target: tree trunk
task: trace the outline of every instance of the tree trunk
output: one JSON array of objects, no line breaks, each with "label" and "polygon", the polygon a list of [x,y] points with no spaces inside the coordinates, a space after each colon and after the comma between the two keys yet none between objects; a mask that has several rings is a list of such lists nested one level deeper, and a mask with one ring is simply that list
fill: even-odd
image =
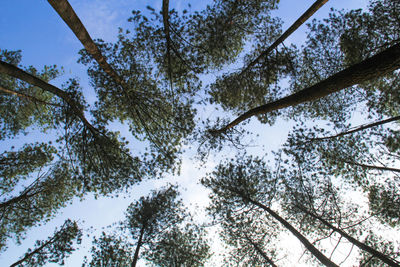
[{"label": "tree trunk", "polygon": [[39,87],[46,91],[58,96],[66,102],[73,110],[75,114],[92,133],[92,134],[97,135],[97,129],[88,122],[83,113],[83,110],[80,109],[75,101],[64,91],[22,70],[13,65],[7,63],[0,60],[0,73],[3,73],[31,84]]},{"label": "tree trunk", "polygon": [[297,238],[306,248],[309,252],[317,258],[320,262],[326,266],[333,267],[333,266],[338,267],[338,265],[337,265],[324,255],[305,237],[299,232],[288,222],[268,207],[262,204],[247,197],[242,196],[244,200],[246,200],[255,205],[266,211],[269,214],[277,220]]},{"label": "tree trunk", "polygon": [[297,207],[305,213],[318,220],[321,222],[330,229],[338,233],[349,241],[356,246],[361,249],[365,251],[370,253],[374,257],[378,258],[390,266],[395,267],[400,267],[400,265],[395,262],[391,259],[382,253],[367,245],[359,241],[352,237],[342,230],[334,226],[324,219],[310,212],[306,209],[301,206],[297,205],[295,206]]},{"label": "tree trunk", "polygon": [[40,253],[41,250],[50,244],[55,242],[56,241],[61,237],[56,233],[52,238],[44,243],[39,247],[31,252],[27,254],[21,259],[14,263],[9,266],[12,267],[18,266],[28,260],[34,255],[38,253]]},{"label": "tree trunk", "polygon": [[93,41],[86,29],[80,20],[67,0],[47,0],[50,4],[59,15],[73,32],[80,41],[87,51],[98,63],[103,70],[118,84],[125,88],[126,86],[124,82],[120,76],[116,73],[108,63],[96,45]]},{"label": "tree trunk", "polygon": [[317,11],[326,3],[329,1],[327,0],[318,0],[314,2],[314,3],[308,10],[289,27],[275,42],[264,51],[255,59],[247,65],[245,69],[241,71],[242,72],[238,75],[240,76],[246,72],[258,62],[262,57],[266,56],[274,49],[280,44],[296,30],[309,18]]},{"label": "tree trunk", "polygon": [[134,258],[131,264],[131,267],[135,267],[137,263],[139,256],[139,252],[142,245],[142,241],[145,229],[145,225],[143,225],[141,229],[140,234],[137,245],[135,251]]},{"label": "tree trunk", "polygon": [[21,200],[28,199],[44,191],[38,191],[31,194],[29,194],[29,190],[16,197],[14,197],[8,200],[1,203],[0,204],[0,210],[3,209],[7,208],[12,205],[21,201]]},{"label": "tree trunk", "polygon": [[396,44],[382,52],[363,61],[347,68],[310,87],[304,89],[293,94],[280,99],[252,109],[246,112],[224,127],[218,130],[211,131],[211,133],[220,134],[237,125],[245,120],[257,115],[265,114],[272,111],[277,110],[307,102],[314,101],[331,94],[354,85],[376,78],[380,77],[393,71],[400,68],[400,44]]},{"label": "tree trunk", "polygon": [[325,137],[321,137],[310,139],[310,141],[315,141],[331,139],[342,136],[350,134],[377,126],[381,125],[395,121],[400,120],[400,116],[396,116],[385,120],[383,120],[368,124],[365,124],[355,128],[355,129],[339,133],[339,134],[334,135]]},{"label": "tree trunk", "polygon": [[47,105],[55,106],[58,107],[62,107],[62,105],[57,104],[44,101],[33,96],[20,92],[9,89],[2,86],[0,86],[0,91],[3,91],[4,93],[11,94],[17,96],[21,98],[25,98],[30,100],[33,102],[42,104]]}]

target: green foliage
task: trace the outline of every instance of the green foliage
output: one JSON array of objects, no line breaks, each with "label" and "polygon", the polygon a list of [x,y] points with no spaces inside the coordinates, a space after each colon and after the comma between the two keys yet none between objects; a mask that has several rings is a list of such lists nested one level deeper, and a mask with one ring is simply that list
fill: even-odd
[{"label": "green foliage", "polygon": [[[297,91],[312,85],[349,66],[378,53],[398,42],[400,29],[397,22],[400,6],[397,1],[385,0],[383,1],[371,1],[367,13],[360,10],[353,10],[346,12],[332,10],[328,18],[321,21],[314,20],[309,25],[309,32],[306,44],[302,49],[302,56],[297,58],[294,63],[296,70],[291,79],[291,91]],[[399,97],[398,91],[399,75],[395,73],[370,81],[331,95],[317,101],[293,107],[288,115],[291,118],[298,118],[302,116],[310,118],[328,119],[337,124],[344,124],[360,103],[365,103],[370,116],[393,116],[398,113]]]},{"label": "green foliage", "polygon": [[381,185],[375,185],[370,187],[368,198],[369,196],[369,200],[370,212],[373,214],[377,214],[377,217],[383,221],[394,227],[400,223],[400,192],[396,187],[395,183],[391,182],[385,186]]},{"label": "green foliage", "polygon": [[[212,103],[216,103],[220,104],[224,110],[232,111],[236,114],[240,115],[249,109],[274,101],[282,96],[282,88],[277,83],[291,71],[290,67],[290,62],[291,52],[285,50],[279,51],[271,55],[255,69],[252,69],[245,72],[237,72],[226,74],[221,77],[217,78],[216,82],[210,86],[209,94],[211,96],[209,100]],[[277,111],[264,116],[259,116],[258,119],[262,122],[272,124],[281,112]]]},{"label": "green foliage", "polygon": [[222,229],[221,235],[228,246],[228,257],[225,258],[226,263],[230,266],[241,263],[252,265],[269,265],[276,256],[274,245],[280,229],[276,222],[264,212],[255,207],[250,203],[250,199],[264,203],[268,206],[272,205],[279,191],[280,186],[278,182],[277,177],[273,175],[267,166],[261,159],[243,156],[239,158],[219,164],[216,168],[216,170],[201,181],[203,185],[212,191],[210,195],[211,203],[208,209],[209,213],[217,222],[221,223]]},{"label": "green foliage", "polygon": [[144,258],[152,263],[151,266],[181,266],[185,267],[194,266],[204,266],[205,263],[210,256],[210,247],[204,238],[205,230],[194,224],[187,224],[183,227],[175,226],[173,228],[162,233],[157,243],[151,243],[144,253]]},{"label": "green foliage", "polygon": [[53,160],[53,155],[56,151],[54,147],[44,143],[36,143],[34,144],[27,144],[22,147],[19,151],[6,151],[0,154],[0,177],[2,177],[0,184],[0,190],[3,194],[11,192],[15,189],[14,188],[21,178],[26,178],[26,176],[33,172],[45,167],[49,163]]},{"label": "green foliage", "polygon": [[[50,105],[46,105],[42,102],[56,103],[55,96],[36,87],[9,77],[4,74],[0,74],[0,89],[3,88],[17,92],[33,98],[21,97],[17,97],[0,90],[0,140],[11,138],[20,133],[27,133],[26,129],[31,126],[36,126],[40,129],[45,130],[53,127],[54,120],[53,118],[54,106]],[[25,69],[27,72],[40,78],[46,82],[55,78],[61,74],[55,65],[53,66],[45,66],[43,71],[40,72],[31,66]],[[17,66],[21,60],[21,51],[16,51],[0,50],[0,60]]]},{"label": "green foliage", "polygon": [[155,242],[164,231],[176,224],[180,223],[184,219],[185,215],[181,200],[177,199],[179,193],[176,186],[170,186],[157,191],[153,191],[148,197],[142,197],[136,202],[130,204],[127,210],[126,215],[125,227],[131,234],[134,239],[138,239],[140,234],[141,229],[144,229],[143,243],[148,243]]},{"label": "green foliage", "polygon": [[110,59],[111,66],[118,71],[125,83],[125,87],[115,83],[96,63],[90,60],[90,56],[81,50],[82,57],[80,61],[89,65],[88,73],[95,88],[98,98],[94,115],[101,125],[106,125],[115,120],[128,124],[132,135],[139,140],[148,142],[150,146],[148,152],[164,171],[174,169],[180,150],[181,142],[192,130],[194,126],[194,111],[191,106],[191,101],[183,97],[175,98],[168,89],[168,83],[159,84],[156,77],[152,77],[152,69],[147,63],[141,62],[137,59],[136,46],[126,40],[121,39],[116,45],[99,43],[99,47],[104,55]]},{"label": "green foliage", "polygon": [[82,266],[95,267],[122,267],[129,266],[132,261],[133,251],[132,246],[134,245],[128,243],[121,238],[114,235],[108,235],[102,231],[102,235],[98,238],[94,238],[93,243],[91,250],[91,256],[90,263],[85,256],[85,260]]},{"label": "green foliage", "polygon": [[76,178],[66,162],[58,162],[48,170],[44,172],[39,172],[34,180],[30,185],[25,187],[19,194],[9,196],[0,203],[0,220],[1,224],[0,231],[0,249],[5,251],[6,245],[6,240],[13,237],[19,243],[24,236],[25,231],[33,226],[38,226],[40,222],[47,221],[54,217],[59,208],[66,206],[77,193],[76,188],[80,181]]},{"label": "green foliage", "polygon": [[[155,266],[203,266],[204,262],[211,256],[209,250],[210,248],[205,237],[205,230],[191,222],[191,217],[185,210],[180,199],[177,199],[179,193],[176,186],[171,185],[152,192],[147,197],[141,197],[138,201],[131,203],[126,212],[126,218],[121,224],[118,233],[114,235],[107,235],[103,232],[101,237],[93,241],[94,245],[91,250],[92,255],[89,264],[87,258],[82,266],[126,266],[131,265],[135,261],[134,252],[137,252],[139,257],[145,259],[150,262]],[[130,240],[133,238],[136,242],[136,247]],[[124,235],[124,231],[129,232],[128,236]],[[139,252],[143,249],[143,253]]]},{"label": "green foliage", "polygon": [[[97,96],[95,106],[89,109],[79,83],[72,78],[61,87],[70,102],[43,89],[0,74],[0,141],[37,129],[43,132],[50,130],[56,134],[56,148],[48,143],[25,144],[17,150],[4,151],[0,156],[0,250],[5,250],[9,239],[20,242],[28,229],[49,220],[75,197],[109,195],[126,189],[149,177],[156,178],[165,172],[178,172],[183,145],[191,137],[203,145],[199,150],[202,160],[213,149],[222,149],[227,139],[238,148],[244,132],[232,130],[220,137],[200,127],[194,134],[196,109],[197,100],[205,95],[209,103],[221,105],[224,110],[239,114],[310,86],[399,42],[400,38],[400,2],[389,0],[371,0],[369,10],[332,11],[326,20],[310,22],[306,44],[300,49],[292,46],[276,49],[245,71],[233,70],[242,54],[246,66],[281,35],[281,20],[271,17],[271,11],[277,7],[278,0],[228,1],[216,0],[202,11],[178,11],[168,8],[160,13],[149,6],[146,15],[133,10],[130,30],[121,30],[115,44],[97,40],[97,46],[123,82],[110,78],[85,50],[81,50],[79,62],[88,67],[88,74]],[[393,228],[399,225],[400,208],[397,169],[400,148],[398,127],[381,126],[338,137],[320,138],[333,134],[324,127],[311,128],[303,124],[293,130],[284,146],[282,159],[278,163],[278,172],[274,173],[262,159],[240,155],[234,160],[221,163],[201,183],[211,191],[209,213],[221,228],[220,234],[227,247],[225,265],[267,266],[283,258],[284,254],[278,246],[280,236],[286,229],[276,222],[277,216],[265,211],[272,207],[283,215],[281,219],[314,240],[317,247],[324,247],[321,240],[339,238],[332,255],[343,238],[323,221],[348,232],[359,239],[365,238],[365,243],[390,256],[397,257],[395,244],[372,233],[372,222],[384,228],[386,224]],[[211,255],[204,228],[193,223],[183,205],[176,186],[168,186],[141,197],[129,206],[119,234],[109,235],[104,233],[93,241],[91,261],[86,258],[82,266],[127,266],[136,260],[135,253],[155,266],[203,266]],[[369,118],[398,117],[400,108],[400,77],[397,71],[382,77],[353,87],[312,102],[258,116],[259,122],[273,124],[278,116],[302,121],[309,118],[333,121],[332,132],[349,130],[352,113],[361,108]],[[46,241],[41,241],[22,258],[18,266],[41,266],[50,262],[61,264],[74,249],[72,244],[75,239],[79,245],[81,233],[75,222],[67,221],[62,228]],[[144,155],[128,150],[128,142],[117,133],[108,130],[110,124],[117,121],[127,125],[136,142],[147,147]],[[351,189],[361,191],[362,196],[368,195],[369,213],[375,217],[369,221],[358,205],[351,202],[343,195]],[[30,66],[25,71],[47,82],[61,74],[55,66],[46,66],[42,72]],[[0,60],[18,66],[21,60],[21,51],[0,50]],[[361,251],[360,264],[376,266],[382,263]],[[202,82],[205,75],[225,71],[204,90]],[[90,112],[93,122],[88,124],[82,117]],[[251,45],[251,52],[243,51]]]},{"label": "green foliage", "polygon": [[[382,239],[382,238],[378,236],[372,231],[369,231],[365,239],[365,243],[373,247],[377,247],[378,248],[385,254],[391,257],[391,258],[395,258],[400,256],[398,249],[396,251],[396,247],[392,243]],[[387,265],[383,263],[378,259],[364,252],[361,252],[361,255],[359,261],[360,261],[360,265],[368,267],[381,266],[387,266]],[[397,263],[399,263],[398,260]]]},{"label": "green foliage", "polygon": [[34,249],[28,249],[23,258],[18,261],[10,266],[43,266],[49,263],[56,263],[60,265],[64,265],[64,259],[70,255],[74,250],[75,252],[74,243],[79,244],[81,243],[82,231],[78,226],[77,222],[67,219],[58,231],[56,230],[54,234],[46,240],[37,240]]},{"label": "green foliage", "polygon": [[254,33],[261,29],[265,30],[265,26],[271,22],[270,11],[276,8],[279,1],[274,0],[240,1],[231,0],[227,1],[214,1],[214,5],[209,5],[203,12],[195,12],[190,16],[187,22],[188,32],[188,37],[191,44],[197,48],[201,47],[202,57],[204,61],[203,65],[219,68],[224,65],[234,63],[247,41],[254,37]]}]

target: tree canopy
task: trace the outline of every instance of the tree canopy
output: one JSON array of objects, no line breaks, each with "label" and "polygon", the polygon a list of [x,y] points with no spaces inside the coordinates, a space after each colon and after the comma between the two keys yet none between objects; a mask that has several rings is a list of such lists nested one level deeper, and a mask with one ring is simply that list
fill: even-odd
[{"label": "tree canopy", "polygon": [[[80,201],[91,200],[103,209],[96,219],[102,222],[114,209],[125,208],[123,218],[113,218],[113,223],[102,229],[81,228],[81,220],[69,219],[47,239],[41,238],[10,266],[43,266],[49,263],[64,265],[76,249],[89,249],[79,263],[83,266],[284,266],[303,264],[309,266],[400,266],[400,241],[397,235],[400,225],[400,113],[400,2],[392,0],[369,0],[367,8],[344,10],[331,9],[326,17],[316,18],[330,2],[326,0],[316,0],[309,6],[298,3],[292,5],[301,9],[291,25],[284,24],[289,18],[281,12],[282,0],[218,0],[202,3],[161,0],[133,9],[115,38],[93,39],[91,29],[78,4],[64,0],[47,0],[47,9],[69,33],[71,39],[80,47],[75,56],[81,67],[67,71],[57,65],[25,64],[25,52],[16,47],[0,49],[0,202],[0,252],[6,254],[15,242],[19,246],[32,232],[62,217],[62,211]],[[261,147],[272,143],[268,130],[277,124],[287,126],[291,130],[279,129],[278,134],[283,140],[275,151],[267,151]],[[101,200],[126,198],[124,206],[108,210]],[[188,205],[195,198],[202,206]],[[260,139],[252,133],[264,131]],[[302,33],[302,37],[293,38],[293,34]],[[194,191],[198,185],[203,192]],[[93,245],[86,245],[90,237]]]}]

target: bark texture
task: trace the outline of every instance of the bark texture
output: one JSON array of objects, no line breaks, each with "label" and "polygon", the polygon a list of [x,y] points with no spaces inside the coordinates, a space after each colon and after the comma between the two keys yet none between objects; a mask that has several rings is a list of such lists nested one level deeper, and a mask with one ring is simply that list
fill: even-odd
[{"label": "bark texture", "polygon": [[212,133],[220,134],[237,125],[245,120],[257,115],[265,114],[272,111],[277,110],[307,102],[314,101],[357,84],[363,83],[372,79],[377,78],[394,71],[400,68],[400,43],[393,46],[376,55],[362,61],[339,72],[316,84],[293,94],[269,103],[254,108],[246,112],[221,129],[212,131]]},{"label": "bark texture", "polygon": [[126,88],[125,82],[123,80],[114,70],[108,63],[96,45],[93,41],[86,29],[77,15],[67,0],[47,0],[50,4],[64,21],[73,32],[80,41],[87,51],[98,63],[103,70],[118,84],[125,88]]}]

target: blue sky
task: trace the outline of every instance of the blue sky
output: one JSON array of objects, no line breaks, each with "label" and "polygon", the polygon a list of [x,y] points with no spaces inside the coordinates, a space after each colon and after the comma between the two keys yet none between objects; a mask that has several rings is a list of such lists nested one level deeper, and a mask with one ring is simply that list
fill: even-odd
[{"label": "blue sky", "polygon": [[[93,89],[89,86],[85,67],[77,63],[78,51],[83,47],[66,25],[46,1],[18,0],[1,0],[0,5],[0,49],[22,50],[22,65],[32,65],[40,70],[45,65],[56,65],[64,67],[65,74],[51,83],[58,86],[70,77],[78,77],[84,89],[86,99],[89,103],[93,103],[95,99]],[[28,237],[19,247],[10,242],[9,250],[0,255],[0,266],[7,266],[18,259],[36,239],[44,239],[54,231],[54,227],[61,225],[66,218],[79,219],[83,227],[88,229],[92,225],[98,232],[102,228],[121,219],[126,208],[131,201],[147,193],[152,188],[161,186],[167,181],[177,182],[187,190],[182,193],[185,201],[193,205],[204,206],[207,202],[207,192],[198,184],[198,180],[214,167],[221,158],[221,154],[211,157],[208,163],[199,170],[198,165],[190,156],[195,153],[191,150],[184,157],[182,173],[179,177],[172,177],[159,181],[149,181],[133,188],[122,198],[101,198],[95,201],[90,195],[85,201],[74,201],[73,205],[61,210],[55,219],[45,225],[33,229],[27,233]],[[139,1],[117,0],[110,1],[90,0],[75,0],[70,3],[91,35],[93,39],[99,38],[110,42],[115,41],[119,27],[128,28],[127,20],[132,9],[140,9],[149,4],[159,10],[161,6],[161,1]],[[250,149],[252,153],[262,155],[267,151],[276,150],[284,140],[292,123],[279,120],[275,126],[260,126],[259,122],[253,121],[245,127],[254,132],[253,138],[258,146]],[[281,0],[280,9],[274,13],[284,20],[284,30],[301,15],[314,1],[310,0]],[[325,18],[331,7],[348,9],[366,7],[367,1],[361,0],[330,0],[314,17]],[[90,239],[85,238],[81,249],[66,261],[66,266],[80,266],[82,258],[90,247]],[[305,39],[305,25],[300,30],[293,34],[285,43],[293,42],[299,44]],[[8,149],[14,143],[25,143],[32,137],[20,136],[16,140],[0,143],[1,149]],[[205,117],[213,116],[216,111],[209,109],[198,114]],[[171,7],[181,8],[186,1],[171,1]],[[192,5],[194,8],[203,6],[207,3],[203,1]],[[234,151],[226,151],[224,155],[229,156]]]}]

